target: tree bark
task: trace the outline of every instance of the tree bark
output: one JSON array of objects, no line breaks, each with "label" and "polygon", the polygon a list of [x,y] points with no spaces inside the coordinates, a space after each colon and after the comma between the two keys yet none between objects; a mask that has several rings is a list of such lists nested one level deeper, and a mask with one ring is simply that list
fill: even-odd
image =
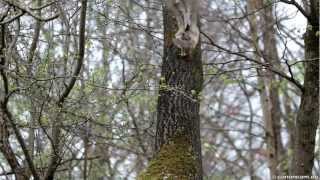
[{"label": "tree bark", "polygon": [[201,151],[199,115],[199,109],[200,105],[198,97],[202,88],[203,80],[203,72],[202,68],[200,42],[197,46],[189,55],[184,57],[180,56],[180,49],[173,45],[173,40],[177,27],[175,19],[172,13],[165,8],[163,13],[164,25],[164,53],[160,83],[160,89],[157,110],[158,111],[156,132],[155,149],[157,153],[154,158],[150,163],[148,168],[145,173],[140,176],[140,179],[147,179],[151,177],[155,179],[162,179],[161,171],[166,171],[164,175],[170,178],[202,180],[202,168]]},{"label": "tree bark", "polygon": [[312,26],[312,30],[310,24],[305,35],[305,61],[306,59],[305,67],[304,90],[301,97],[301,101],[296,121],[295,133],[296,135],[295,143],[293,167],[293,171],[294,175],[312,175],[312,170],[314,162],[315,153],[315,143],[316,131],[319,124],[319,40],[316,34],[318,33],[319,29],[318,23]]}]

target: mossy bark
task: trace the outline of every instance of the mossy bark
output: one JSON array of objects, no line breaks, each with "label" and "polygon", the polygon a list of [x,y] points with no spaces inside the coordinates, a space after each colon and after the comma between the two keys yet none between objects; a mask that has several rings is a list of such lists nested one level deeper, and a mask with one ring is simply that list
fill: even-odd
[{"label": "mossy bark", "polygon": [[171,179],[202,180],[202,172],[201,149],[199,119],[200,121],[199,110],[200,105],[199,100],[199,95],[202,88],[203,80],[203,72],[202,68],[200,42],[187,56],[181,56],[181,50],[174,45],[172,41],[177,30],[177,26],[173,14],[164,8],[163,14],[164,24],[164,53],[160,83],[160,88],[157,111],[158,110],[155,145],[155,150],[156,154],[154,159],[150,163],[146,171],[139,176],[142,180],[149,179],[154,180],[166,178]]},{"label": "mossy bark", "polygon": [[167,144],[163,145],[158,153],[152,161],[150,161],[148,169],[139,176],[138,180],[160,180],[164,179],[173,180],[196,179],[197,169],[196,158],[192,149],[192,147],[188,140],[183,136],[179,136],[171,139]]}]

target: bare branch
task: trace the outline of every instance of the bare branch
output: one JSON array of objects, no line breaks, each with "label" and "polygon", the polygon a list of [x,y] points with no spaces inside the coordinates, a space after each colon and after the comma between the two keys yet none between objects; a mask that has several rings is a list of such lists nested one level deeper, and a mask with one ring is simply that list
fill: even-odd
[{"label": "bare branch", "polygon": [[32,12],[33,11],[28,8],[25,8],[23,7],[15,1],[13,0],[3,0],[3,1],[12,6],[13,6],[22,11],[22,13],[25,13],[29,15],[35,19],[43,22],[47,22],[55,19],[60,16],[59,15],[58,13],[50,17],[44,18],[40,17],[36,14]]},{"label": "bare branch", "polygon": [[[10,124],[19,143],[21,147],[28,165],[31,172],[34,177],[35,180],[39,179],[37,172],[32,159],[28,150],[25,142],[17,126],[16,125],[12,115],[8,109],[7,104],[8,103],[9,85],[8,79],[4,70],[2,66],[0,70],[0,71],[4,86],[5,91],[5,95],[4,100],[1,101],[1,110],[6,116]],[[1,50],[0,48],[1,63],[0,63],[3,67],[6,63],[6,58],[5,60],[3,49],[4,49],[6,45],[4,40],[5,34],[5,29],[4,25],[1,25]]]},{"label": "bare branch", "polygon": [[203,32],[200,33],[202,34],[209,40],[210,44],[230,54],[236,55],[244,58],[247,60],[248,60],[261,65],[265,67],[269,70],[283,78],[291,82],[295,85],[302,91],[304,91],[304,89],[300,82],[299,82],[295,79],[292,77],[287,76],[286,74],[281,71],[278,70],[273,67],[272,66],[271,64],[267,63],[263,63],[251,58],[246,56],[246,55],[236,52],[234,52],[215,43],[214,42],[210,36]]},{"label": "bare branch", "polygon": [[58,1],[54,1],[47,3],[43,5],[36,7],[31,7],[30,10],[41,10],[52,5],[56,3]]},{"label": "bare branch", "polygon": [[0,25],[2,25],[10,23],[14,21],[26,13],[22,11],[20,12],[14,16],[9,19],[5,20],[0,22]]},{"label": "bare branch", "polygon": [[[76,68],[73,74],[69,83],[60,97],[57,102],[57,104],[60,110],[60,112],[62,108],[66,98],[68,97],[76,82],[79,74],[82,68],[84,59],[85,51],[85,32],[86,16],[87,4],[87,0],[81,0],[81,11],[80,15],[79,36],[79,53],[77,57],[77,63]],[[60,161],[62,160],[57,151],[59,151],[60,137],[61,132],[58,126],[55,127],[55,125],[59,124],[61,120],[57,117],[54,123],[52,133],[54,144],[53,148],[54,154],[50,160],[50,163],[47,171],[45,177],[45,179],[53,179],[56,170],[59,165]]]},{"label": "bare branch", "polygon": [[64,91],[60,97],[58,101],[58,104],[62,104],[65,100],[71,91],[74,85],[81,70],[83,63],[85,51],[85,28],[86,14],[87,0],[82,0],[82,4],[79,30],[79,51],[76,68],[69,83]]},{"label": "bare branch", "polygon": [[309,13],[307,13],[307,11],[298,3],[294,0],[278,0],[281,2],[288,4],[294,5],[299,11],[300,12],[306,17],[309,22],[313,22],[311,17]]}]

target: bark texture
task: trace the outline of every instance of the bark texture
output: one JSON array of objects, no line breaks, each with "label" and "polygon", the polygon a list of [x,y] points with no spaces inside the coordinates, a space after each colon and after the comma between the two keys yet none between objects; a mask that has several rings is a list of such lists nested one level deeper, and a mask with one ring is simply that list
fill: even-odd
[{"label": "bark texture", "polygon": [[[199,107],[200,105],[198,96],[202,88],[203,78],[203,72],[202,68],[200,44],[187,56],[180,56],[180,49],[174,46],[172,41],[174,37],[177,27],[173,14],[166,9],[164,9],[164,54],[160,84],[160,89],[157,110],[158,108],[157,125],[155,147],[157,154],[147,170],[145,174],[146,174],[157,164],[167,164],[162,162],[171,159],[170,153],[166,153],[168,148],[176,149],[180,149],[181,153],[177,152],[176,154],[190,154],[191,158],[187,158],[186,161],[193,160],[193,162],[175,161],[176,167],[181,167],[180,170],[168,172],[169,178],[181,177],[183,179],[188,179],[202,180],[202,171],[201,150],[199,122],[200,118],[199,113]],[[151,175],[155,180],[157,177]],[[191,171],[190,169],[195,169],[195,171]],[[172,167],[166,166],[167,169]],[[159,177],[158,179],[160,179],[164,177]],[[188,165],[194,166],[193,168]],[[184,166],[189,166],[185,168]]]},{"label": "bark texture", "polygon": [[[308,27],[305,36],[305,58],[306,60],[305,67],[304,90],[301,97],[301,102],[298,113],[296,121],[295,134],[296,134],[294,154],[293,169],[293,175],[312,175],[312,169],[314,164],[315,150],[315,140],[317,127],[319,124],[319,38],[317,34],[319,33],[319,27],[317,23],[312,25]],[[319,7],[319,3],[317,6]]]}]

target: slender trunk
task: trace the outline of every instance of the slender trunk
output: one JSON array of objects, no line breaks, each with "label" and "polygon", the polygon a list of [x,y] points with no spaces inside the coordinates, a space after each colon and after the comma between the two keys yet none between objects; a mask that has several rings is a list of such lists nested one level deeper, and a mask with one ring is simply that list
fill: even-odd
[{"label": "slender trunk", "polygon": [[66,99],[70,94],[77,80],[81,70],[84,62],[85,50],[85,44],[86,38],[85,34],[86,30],[86,24],[87,0],[81,0],[80,22],[79,29],[79,36],[78,53],[76,66],[69,82],[63,92],[60,96],[57,102],[57,113],[56,117],[52,123],[52,156],[49,163],[47,170],[45,174],[45,180],[53,180],[57,169],[62,159],[61,154],[61,150],[63,143],[61,138],[63,138],[61,129],[63,116],[61,112],[64,106],[64,103]]},{"label": "slender trunk", "polygon": [[[275,176],[279,175],[281,171],[279,167],[281,157],[283,153],[283,146],[281,140],[281,130],[280,132],[281,125],[280,123],[281,121],[280,102],[276,76],[272,72],[266,71],[258,70],[258,78],[260,90],[260,99],[263,111],[263,116],[265,124],[266,130],[266,139],[268,154],[268,160],[270,172],[270,176]],[[252,43],[254,48],[256,51],[255,59],[262,62],[261,56],[264,60],[264,61],[271,64],[275,66],[280,66],[279,60],[277,52],[275,35],[275,31],[273,27],[274,23],[274,20],[272,16],[272,6],[265,7],[263,16],[254,14],[249,17],[251,28]],[[259,16],[264,19],[263,24],[263,38],[264,50],[261,52],[258,40],[258,29],[259,25],[257,22],[257,17]],[[257,1],[249,0],[249,13],[258,13],[257,10],[263,7],[263,1]]]},{"label": "slender trunk", "polygon": [[[28,173],[27,169],[23,168],[16,157],[14,152],[10,144],[9,139],[10,134],[9,129],[9,124],[13,128],[19,142],[21,146],[24,151],[29,166],[33,173],[35,173],[34,165],[30,162],[32,158],[29,158],[27,150],[25,145],[21,136],[18,131],[20,131],[15,127],[13,127],[13,123],[7,108],[9,89],[9,82],[5,68],[6,63],[7,65],[6,58],[5,49],[7,48],[6,43],[6,29],[5,25],[1,25],[0,28],[0,76],[2,81],[3,93],[0,100],[0,150],[7,161],[13,172],[17,180],[24,180],[28,179]],[[37,179],[36,173],[34,178]]]},{"label": "slender trunk", "polygon": [[[89,120],[88,119],[85,123],[83,131],[83,138],[82,136],[84,152],[83,169],[83,180],[91,179],[90,178],[90,169],[88,168],[89,166],[89,159],[91,147],[90,142],[90,138],[91,124]],[[80,97],[84,97],[83,100],[85,101],[89,101],[86,97],[85,88],[84,73],[85,69],[83,70],[81,74],[80,87]],[[91,107],[89,106],[84,106],[84,108],[88,109]],[[88,74],[89,74],[89,72],[85,72]]]},{"label": "slender trunk", "polygon": [[[35,28],[31,44],[30,49],[28,56],[27,63],[28,61],[27,68],[27,76],[30,78],[32,78],[33,74],[33,61],[37,47],[40,35],[41,26],[41,22],[38,20],[36,20]],[[35,142],[35,134],[36,120],[37,116],[36,113],[37,107],[34,103],[30,103],[30,126],[28,140],[28,147],[30,154],[30,155],[33,159],[34,154]],[[42,0],[37,0],[36,4],[39,8],[41,5]],[[38,16],[41,17],[41,11],[40,9],[37,13]],[[30,101],[31,102],[32,102],[32,98],[30,97],[28,97]],[[32,94],[36,93],[33,90]]]},{"label": "slender trunk", "polygon": [[83,144],[84,142],[84,157],[83,172],[83,180],[87,180],[88,176],[89,178],[88,173],[88,164],[89,148],[90,148],[89,141],[88,133],[89,123],[86,123],[86,127],[84,128],[86,128],[85,132],[86,130],[85,134],[86,133],[83,142],[84,140]]},{"label": "slender trunk", "polygon": [[[282,141],[281,136],[281,113],[279,91],[279,80],[274,73],[268,71],[266,76],[266,80],[268,89],[268,96],[269,100],[268,108],[270,115],[270,119],[268,131],[270,132],[270,150],[274,152],[268,156],[274,156],[274,163],[273,167],[275,172],[271,175],[280,175],[282,171],[281,162],[284,156],[284,150]],[[265,4],[266,6],[264,10],[264,23],[263,42],[264,46],[263,57],[266,63],[272,64],[273,66],[277,66],[277,68],[280,68],[280,63],[279,56],[277,52],[276,32],[274,28],[275,22],[273,15],[273,6],[271,5]]]},{"label": "slender trunk", "polygon": [[[287,157],[286,162],[287,160],[287,168],[284,168],[284,173],[289,174],[293,174],[293,169],[292,164],[293,158],[294,142],[295,138],[294,129],[294,124],[295,114],[297,113],[294,113],[292,108],[291,107],[292,102],[287,92],[285,92],[283,100],[284,104],[285,123],[289,136],[288,148]],[[288,85],[284,86],[287,87],[287,86]],[[285,89],[287,89],[286,87]]]},{"label": "slender trunk", "polygon": [[0,110],[0,150],[2,154],[7,161],[17,180],[24,180],[28,179],[28,175],[26,175],[25,171],[26,170],[22,168],[17,159],[13,150],[10,145],[9,138],[10,135],[8,129],[9,131],[9,129],[7,125],[8,121],[6,118],[4,113]]}]

